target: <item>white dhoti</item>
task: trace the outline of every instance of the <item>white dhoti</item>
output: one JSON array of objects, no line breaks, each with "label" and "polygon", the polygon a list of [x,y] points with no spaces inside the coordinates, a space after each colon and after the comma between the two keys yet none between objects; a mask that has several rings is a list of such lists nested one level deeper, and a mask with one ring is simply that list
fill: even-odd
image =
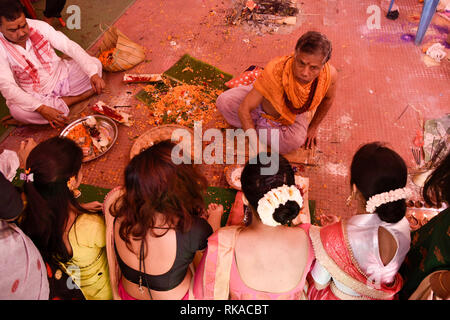
[{"label": "white dhoti", "polygon": [[[45,124],[49,123],[36,110],[42,105],[46,105],[62,112],[67,116],[70,110],[61,97],[80,95],[92,88],[90,79],[94,74],[102,75],[102,65],[98,59],[90,55],[76,43],[71,40],[61,32],[57,31],[47,23],[38,20],[26,19],[30,31],[29,36],[24,46],[10,41],[0,32],[0,86],[1,93],[5,98],[12,117],[21,122],[32,124]],[[62,59],[56,55],[55,49],[67,55],[70,59]]]},{"label": "white dhoti", "polygon": [[[66,72],[62,72],[63,78],[58,80],[52,92],[46,95],[40,95],[34,92],[29,92],[32,96],[42,101],[42,104],[63,112],[66,117],[69,113],[69,108],[62,98],[68,96],[77,96],[91,89],[92,86],[89,78],[77,62],[71,59],[64,60],[63,68],[66,68]],[[12,104],[7,106],[8,107],[13,118],[23,123],[34,124],[48,124],[48,121],[36,111],[30,111],[24,110],[20,105]],[[102,78],[102,63],[96,58],[92,57],[98,67],[98,71],[97,74]]]}]

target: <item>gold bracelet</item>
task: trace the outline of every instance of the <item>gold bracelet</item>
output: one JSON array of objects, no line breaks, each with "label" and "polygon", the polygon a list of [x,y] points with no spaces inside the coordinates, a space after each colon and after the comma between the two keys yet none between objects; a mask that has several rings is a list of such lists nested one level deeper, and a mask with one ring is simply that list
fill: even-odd
[{"label": "gold bracelet", "polygon": [[439,276],[439,282],[441,287],[448,293],[450,292],[450,290],[445,287],[442,281],[442,277],[445,272],[446,271],[442,272],[441,272]]}]

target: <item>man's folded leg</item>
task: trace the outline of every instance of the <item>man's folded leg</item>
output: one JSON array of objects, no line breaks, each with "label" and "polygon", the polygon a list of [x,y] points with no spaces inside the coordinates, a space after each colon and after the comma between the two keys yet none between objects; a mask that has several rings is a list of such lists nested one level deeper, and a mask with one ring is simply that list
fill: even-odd
[{"label": "man's folded leg", "polygon": [[[42,101],[42,105],[48,106],[60,111],[67,117],[69,113],[69,106],[88,98],[94,94],[89,76],[85,74],[77,63],[74,60],[70,59],[65,61],[67,70],[67,77],[59,81],[56,85],[51,94],[47,95],[40,95],[36,93],[30,93],[41,101]],[[48,120],[43,117],[38,111],[27,111],[19,105],[12,104],[8,106],[11,116],[16,120],[25,124],[48,124]],[[102,66],[100,61],[96,58],[92,57],[93,61],[97,64],[97,73],[101,78],[102,72]]]},{"label": "man's folded leg", "polygon": [[[73,60],[68,60],[68,87],[69,91],[65,94],[60,96],[76,96],[84,93],[92,88],[90,77],[84,73],[84,72],[77,63]],[[96,57],[92,57],[93,61],[97,64],[97,74],[102,78],[102,65],[100,61]]]},{"label": "man's folded leg", "polygon": [[[302,147],[305,143],[308,125],[307,114],[305,113],[297,115],[295,122],[289,126],[285,126],[268,120],[262,116],[263,110],[261,106],[259,106],[252,111],[251,115],[261,142],[271,147],[274,151],[278,149],[281,154],[285,154]],[[242,127],[238,114],[238,108],[244,99],[252,89],[253,85],[241,86],[227,90],[218,97],[216,103],[217,108],[229,124],[238,128]],[[271,142],[272,130],[278,130],[278,134],[279,140],[275,142]],[[267,134],[260,135],[259,129],[267,129]]]},{"label": "man's folded leg", "polygon": [[251,85],[249,86],[241,86],[234,88],[228,90],[219,95],[216,101],[216,106],[219,111],[230,125],[238,128],[242,127],[238,114],[238,109],[242,102],[254,86]]},{"label": "man's folded leg", "polygon": [[[52,94],[56,96],[61,96],[69,107],[74,104],[82,101],[90,97],[95,94],[95,90],[93,90],[90,78],[81,68],[75,60],[69,59],[65,61],[67,69],[67,77],[59,81],[53,90]],[[92,57],[93,61],[97,64],[97,73],[101,78],[102,74],[102,66],[100,61],[96,58]]]},{"label": "man's folded leg", "polygon": [[[12,117],[16,120],[22,123],[27,124],[47,124],[49,123],[39,112],[35,111],[34,112],[25,110],[19,105],[8,105],[9,110]],[[41,97],[42,104],[49,106],[53,108],[62,112],[64,116],[68,116],[69,113],[69,109],[67,105],[64,100],[58,97]]]},{"label": "man's folded leg", "polygon": [[[256,128],[258,132],[259,139],[274,151],[278,150],[279,154],[286,154],[303,146],[306,140],[308,124],[306,113],[297,115],[294,124],[287,126],[283,125],[279,125],[262,117],[259,118],[256,123]],[[278,131],[278,141],[272,141],[272,135],[274,139],[276,135],[271,131],[276,130]],[[267,129],[267,134],[261,132],[260,129]]]}]

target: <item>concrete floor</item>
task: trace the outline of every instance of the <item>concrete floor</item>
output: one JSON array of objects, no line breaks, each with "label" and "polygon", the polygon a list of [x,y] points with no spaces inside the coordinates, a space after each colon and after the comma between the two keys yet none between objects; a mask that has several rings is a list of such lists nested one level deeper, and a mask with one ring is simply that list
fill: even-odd
[{"label": "concrete floor", "polygon": [[[107,29],[109,25],[113,24],[127,9],[135,0],[108,0],[108,4],[106,8],[102,1],[80,0],[66,0],[65,6],[61,13],[63,19],[67,22],[71,21],[74,25],[77,21],[74,14],[78,8],[71,7],[75,5],[79,8],[80,18],[79,20],[80,26],[72,26],[64,28],[55,20],[52,25],[58,30],[62,32],[76,42],[83,48],[87,48],[93,44],[101,35],[103,30]],[[35,0],[33,4],[38,20],[44,18],[45,0]]]},{"label": "concrete floor", "polygon": [[[421,119],[439,118],[450,112],[449,95],[450,63],[446,58],[439,66],[427,67],[424,62],[422,50],[413,43],[402,40],[402,35],[411,33],[415,34],[422,5],[416,0],[399,1],[400,17],[394,21],[381,16],[381,29],[369,30],[366,23],[370,15],[366,13],[367,7],[380,1],[351,1],[337,0],[337,14],[329,15],[324,0],[300,2],[302,13],[296,26],[281,28],[277,33],[259,35],[252,29],[241,26],[232,26],[225,23],[226,10],[231,6],[232,0],[170,0],[137,0],[114,24],[129,37],[147,48],[147,57],[150,61],[137,66],[130,72],[161,73],[167,69],[186,53],[211,64],[226,72],[237,75],[251,65],[263,66],[273,57],[291,53],[299,36],[307,30],[316,30],[325,33],[333,43],[333,52],[331,62],[339,72],[338,92],[334,105],[321,125],[318,136],[318,145],[320,152],[319,166],[305,168],[302,174],[310,178],[310,199],[316,200],[317,213],[331,213],[341,216],[348,216],[353,213],[344,205],[349,193],[349,166],[354,153],[361,144],[374,141],[385,142],[403,157],[412,171],[415,165],[410,149]],[[121,183],[123,170],[128,161],[133,139],[152,127],[146,121],[147,109],[125,91],[136,93],[141,89],[139,85],[124,86],[121,81],[122,73],[104,74],[110,89],[110,94],[92,98],[91,102],[102,100],[113,105],[128,103],[134,105],[132,112],[136,119],[136,124],[131,128],[120,126],[119,137],[114,147],[104,156],[83,166],[84,183],[111,188]],[[44,127],[31,126],[17,129],[0,146],[16,150],[19,141],[28,136],[33,136],[39,142],[62,131]],[[434,18],[423,44],[446,40],[449,29],[448,20],[446,26],[442,18]],[[222,165],[207,166],[203,164],[202,168],[213,186],[227,186]],[[325,13],[336,23],[324,26],[324,17]],[[396,121],[407,105],[411,105],[400,119]],[[98,42],[88,50],[95,53]]]}]

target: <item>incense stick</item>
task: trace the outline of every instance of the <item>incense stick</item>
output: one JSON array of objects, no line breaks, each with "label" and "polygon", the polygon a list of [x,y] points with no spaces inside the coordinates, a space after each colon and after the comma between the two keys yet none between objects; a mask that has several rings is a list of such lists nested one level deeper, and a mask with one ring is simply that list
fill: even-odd
[{"label": "incense stick", "polygon": [[394,123],[398,121],[406,111],[408,109],[409,105],[410,104],[408,104],[397,119],[396,120]]}]

